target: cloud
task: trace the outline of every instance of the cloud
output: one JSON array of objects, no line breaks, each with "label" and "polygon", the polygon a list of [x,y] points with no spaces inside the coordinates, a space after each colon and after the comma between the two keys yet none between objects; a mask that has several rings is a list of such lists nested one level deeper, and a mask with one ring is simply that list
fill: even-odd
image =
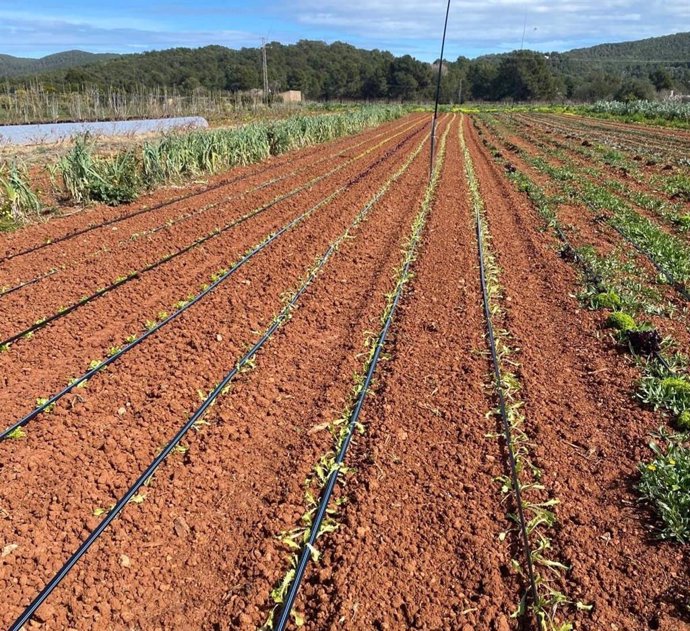
[{"label": "cloud", "polygon": [[255,33],[239,30],[155,30],[148,28],[135,28],[125,19],[102,22],[97,20],[85,21],[67,18],[45,17],[36,18],[26,15],[13,15],[0,11],[0,39],[3,51],[15,55],[30,54],[45,54],[60,50],[80,48],[92,51],[126,52],[184,46],[195,47],[213,44],[221,44],[233,47],[256,45],[259,36]]},{"label": "cloud", "polygon": [[[682,19],[690,15],[690,3],[686,0],[590,0],[561,1],[543,0],[457,0],[452,3],[449,23],[448,40],[451,49],[460,55],[466,49],[486,51],[519,47],[526,24],[526,46],[548,50],[547,44],[560,41],[562,50],[591,42],[617,41],[647,37],[677,32]],[[355,35],[360,42],[399,42],[396,48],[405,46],[408,41],[437,41],[440,36],[446,0],[355,0],[343,3],[338,0],[297,0],[293,9],[300,23],[311,28],[335,29]],[[436,45],[427,52],[433,56]]]},{"label": "cloud", "polygon": [[[116,3],[92,2],[85,0],[2,0],[0,11],[0,52],[36,56],[67,49],[80,48],[93,51],[124,52],[180,46],[193,47],[214,44],[236,47],[257,45],[262,35],[288,44],[299,39],[340,40],[367,48],[387,49],[397,54],[409,53],[427,61],[437,57],[446,0],[275,0],[254,4],[246,0],[120,0]],[[547,51],[663,35],[687,28],[690,18],[690,0],[452,0],[447,47],[448,58],[511,50],[520,47],[524,26],[526,47]]]}]

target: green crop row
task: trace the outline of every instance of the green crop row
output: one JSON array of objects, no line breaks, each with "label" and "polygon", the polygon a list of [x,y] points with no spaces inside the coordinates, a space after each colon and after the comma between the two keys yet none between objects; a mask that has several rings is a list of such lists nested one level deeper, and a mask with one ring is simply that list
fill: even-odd
[{"label": "green crop row", "polygon": [[[298,116],[280,121],[260,122],[233,129],[202,130],[171,134],[110,155],[98,155],[92,139],[87,135],[77,139],[73,148],[56,164],[47,166],[53,185],[64,199],[70,203],[100,202],[113,205],[134,201],[142,192],[165,184],[205,175],[211,175],[233,167],[255,163],[291,150],[326,142],[393,120],[407,112],[402,106],[365,106],[355,110],[309,116]],[[28,172],[18,165],[0,165],[0,220],[18,223],[39,212],[42,204],[31,186]]]}]

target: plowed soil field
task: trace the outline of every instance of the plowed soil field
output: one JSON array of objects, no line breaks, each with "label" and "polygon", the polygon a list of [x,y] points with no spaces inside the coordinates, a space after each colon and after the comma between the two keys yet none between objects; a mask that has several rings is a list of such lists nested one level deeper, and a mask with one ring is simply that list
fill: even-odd
[{"label": "plowed soil field", "polygon": [[[429,115],[414,114],[354,136],[234,170],[183,190],[162,191],[116,209],[100,206],[0,237],[0,408],[4,433],[0,445],[0,628],[11,629],[38,595],[25,629],[120,631],[267,629],[275,625],[301,551],[310,558],[287,626],[311,630],[536,630],[540,613],[544,630],[690,630],[690,556],[687,545],[659,538],[660,516],[638,493],[640,464],[650,460],[652,435],[674,419],[640,400],[639,383],[653,357],[637,352],[605,324],[612,310],[625,309],[673,342],[675,350],[687,350],[690,277],[689,198],[682,191],[690,148],[689,135],[552,115],[440,115],[433,178],[429,174]],[[508,480],[511,449],[517,453],[528,515],[538,496],[550,517],[529,530],[526,550]],[[496,409],[509,372],[519,403],[521,447],[508,441]],[[479,270],[489,274],[493,324],[499,343],[503,385],[495,383]],[[340,476],[316,545],[304,548],[321,494],[333,473]],[[332,465],[350,418],[362,400],[344,466]],[[591,269],[597,267],[596,293],[616,292],[622,305],[593,304]],[[533,603],[525,554],[532,557],[542,605]],[[486,257],[480,260],[477,221],[483,221]],[[371,362],[381,330],[381,355]],[[361,386],[368,367],[374,381]],[[189,431],[173,440],[190,418]]]}]

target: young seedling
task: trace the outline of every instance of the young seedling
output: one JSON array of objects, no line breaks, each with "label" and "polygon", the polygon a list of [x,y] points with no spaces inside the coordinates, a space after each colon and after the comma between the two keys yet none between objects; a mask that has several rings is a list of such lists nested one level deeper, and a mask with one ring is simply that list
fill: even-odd
[{"label": "young seedling", "polygon": [[[50,399],[43,398],[40,398],[36,399],[36,408],[40,408],[47,404],[49,400]],[[46,407],[43,411],[46,413],[50,413],[55,407],[56,403],[54,402]]]},{"label": "young seedling", "polygon": [[655,456],[652,462],[640,464],[640,481],[639,488],[644,498],[648,500],[658,514],[660,521],[658,536],[663,539],[672,539],[684,544],[690,542],[690,448],[683,444],[682,437],[667,437],[667,445],[664,450],[655,442],[649,445]]},{"label": "young seedling", "polygon": [[25,431],[22,427],[18,427],[7,434],[7,439],[20,440],[26,438],[27,435]]},{"label": "young seedling", "polygon": [[618,311],[617,311],[610,314],[606,321],[606,326],[613,328],[620,332],[625,333],[636,329],[636,324],[634,318],[628,314]]}]

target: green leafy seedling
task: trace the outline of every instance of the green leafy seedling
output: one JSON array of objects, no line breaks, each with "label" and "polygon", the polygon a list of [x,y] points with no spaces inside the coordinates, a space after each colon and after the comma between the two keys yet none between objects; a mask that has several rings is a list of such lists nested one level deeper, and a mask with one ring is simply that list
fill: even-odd
[{"label": "green leafy seedling", "polygon": [[7,439],[20,440],[26,438],[27,435],[25,431],[22,427],[18,427],[7,434]]},{"label": "green leafy seedling", "polygon": [[685,410],[679,414],[676,420],[676,424],[679,430],[685,432],[690,432],[690,410]]},{"label": "green leafy seedling", "polygon": [[623,305],[620,297],[615,291],[608,291],[597,294],[593,301],[596,308],[604,308],[613,310],[618,309]]},{"label": "green leafy seedling", "polygon": [[613,328],[621,332],[626,332],[636,330],[636,324],[633,317],[623,312],[615,312],[610,314],[606,321],[606,326]]},{"label": "green leafy seedling", "polygon": [[[43,398],[37,398],[36,401],[36,407],[38,408],[42,407],[48,403],[49,399]],[[45,406],[44,412],[46,413],[50,413],[54,408],[56,404],[55,402],[54,402],[46,407]]]}]

